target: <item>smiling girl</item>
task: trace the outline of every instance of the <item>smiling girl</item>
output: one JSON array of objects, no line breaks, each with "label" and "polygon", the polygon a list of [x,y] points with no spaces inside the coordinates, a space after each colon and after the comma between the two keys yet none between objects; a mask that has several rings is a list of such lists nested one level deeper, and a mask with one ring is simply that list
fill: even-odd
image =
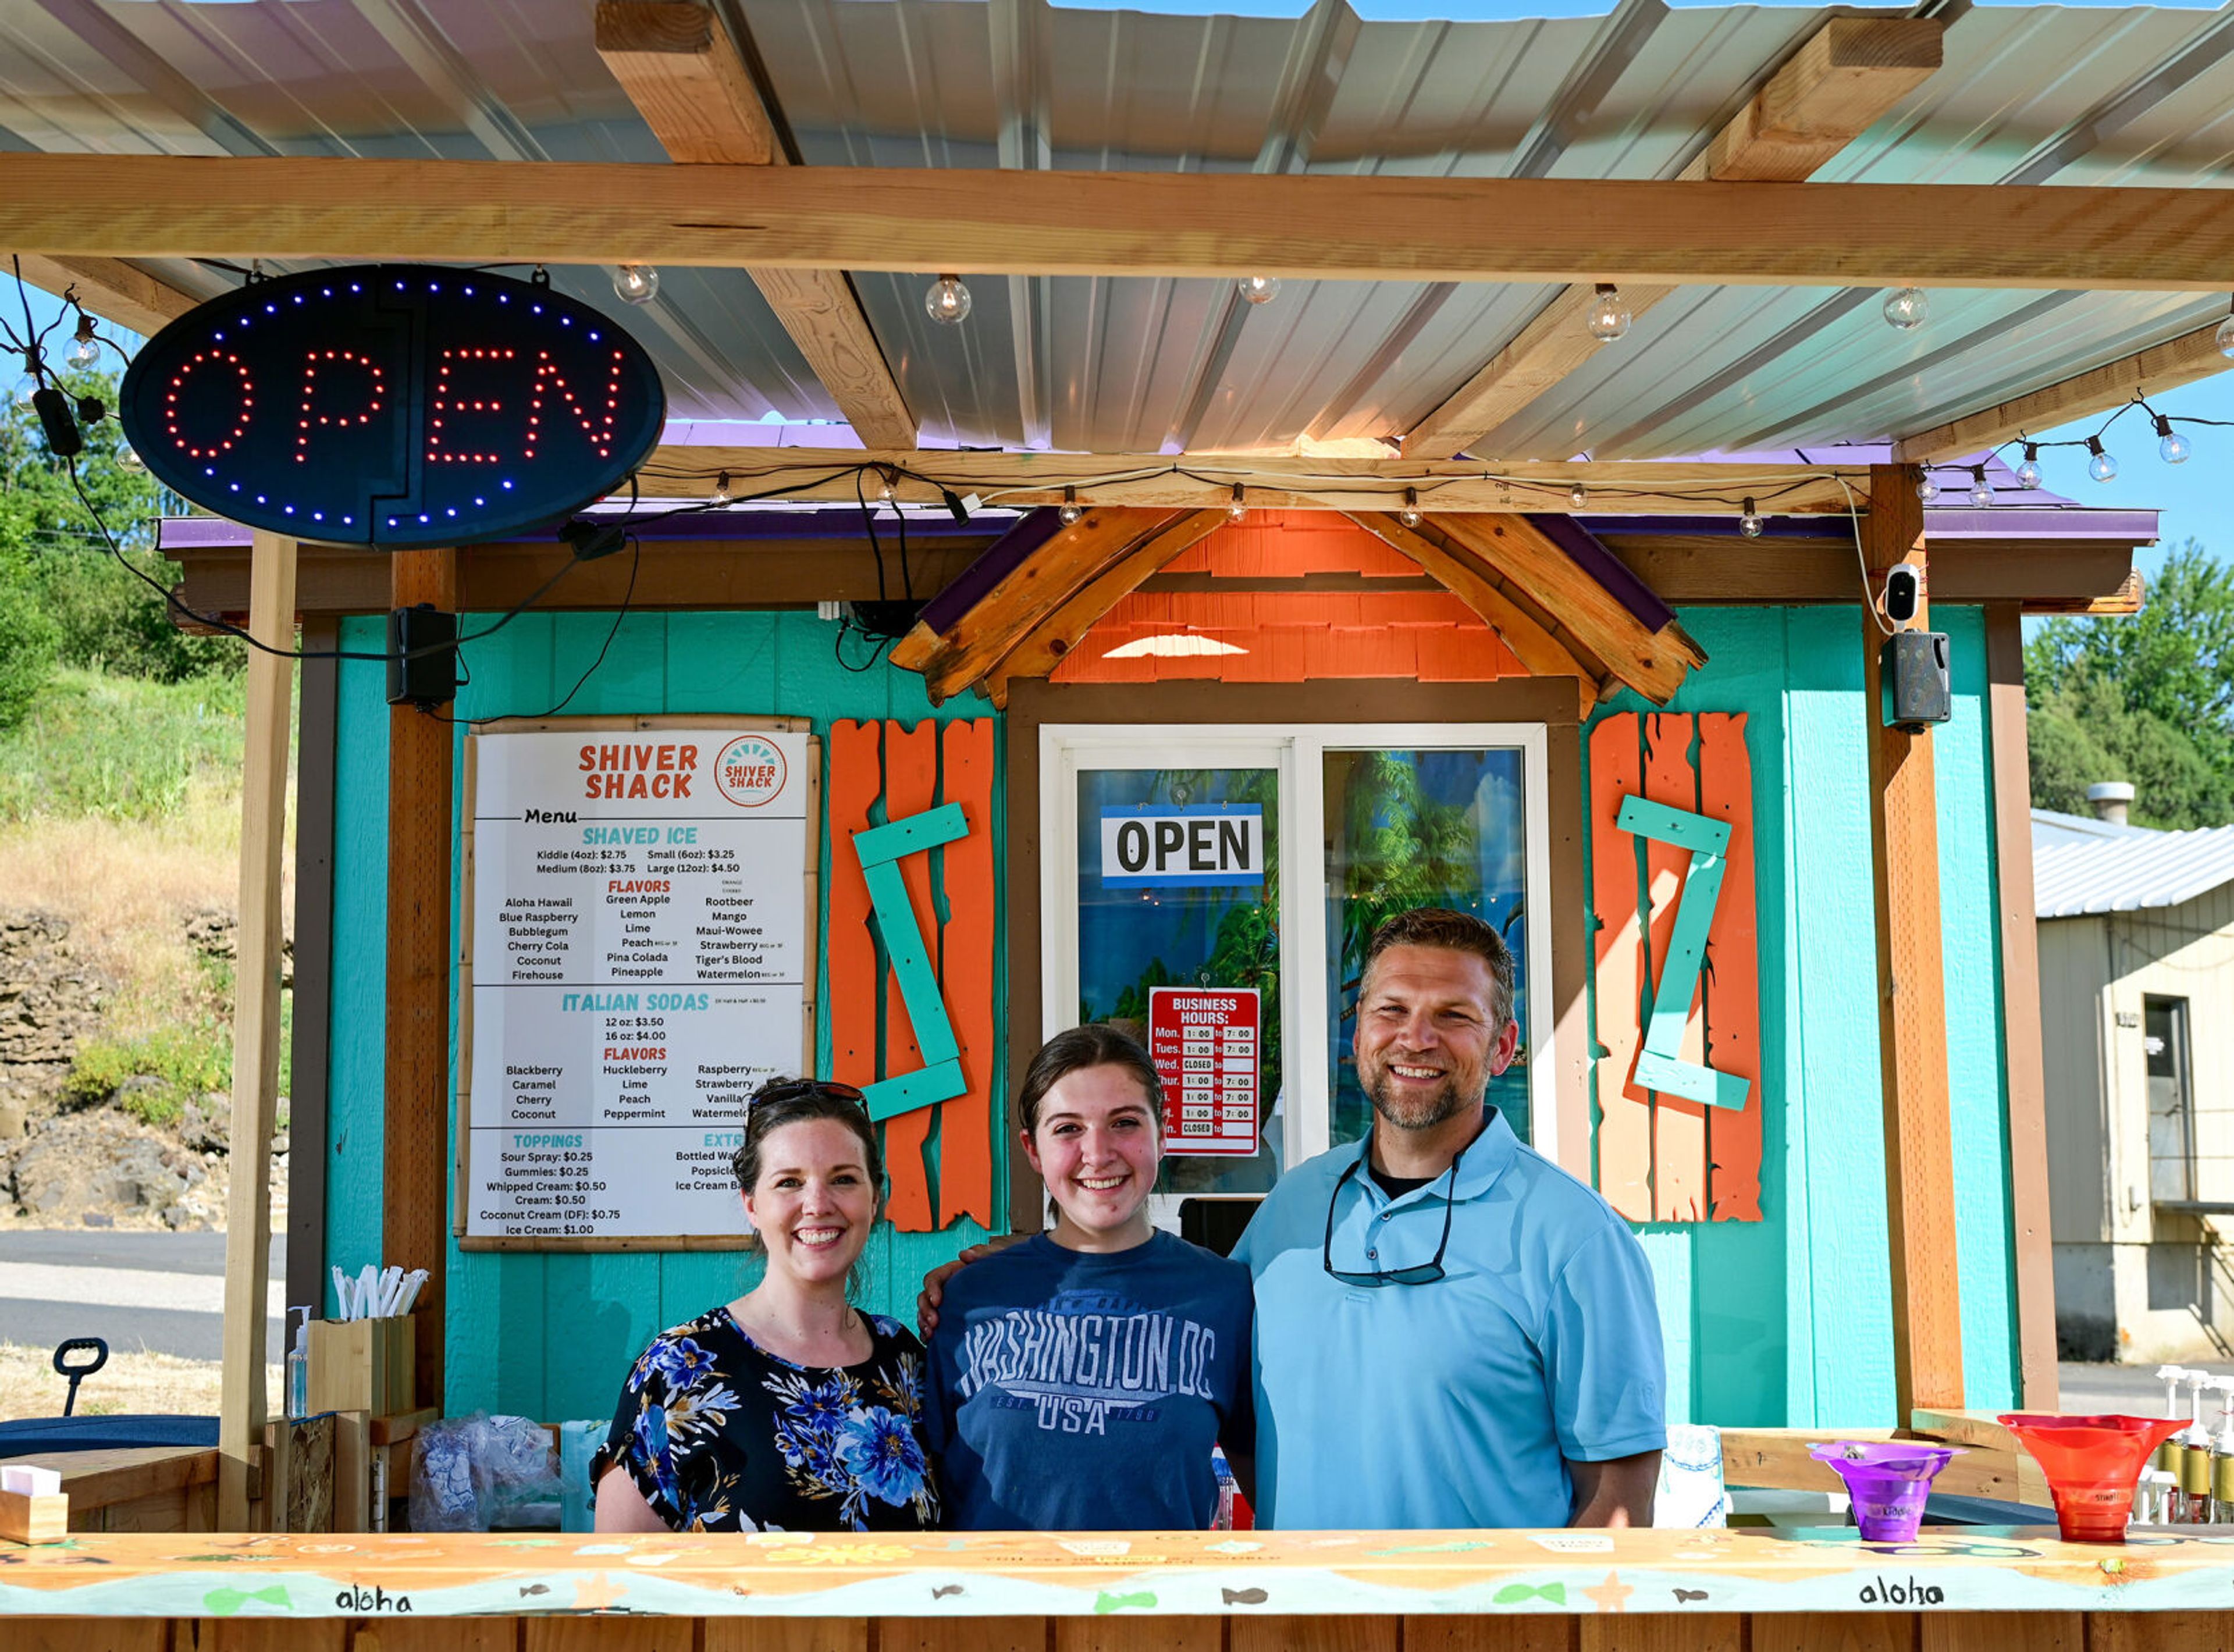
[{"label": "smiling girl", "polygon": [[919,1432],[924,1350],[896,1321],[857,1311],[848,1302],[848,1278],[876,1224],[883,1181],[882,1158],[859,1093],[845,1085],[784,1079],[762,1086],[749,1102],[742,1142],[732,1158],[745,1209],[768,1263],[761,1283],[742,1296],[657,1336],[630,1369],[608,1439],[591,1468],[598,1531],[920,1529],[937,1524],[938,1502]]},{"label": "smiling girl", "polygon": [[1240,1468],[1254,1446],[1251,1407],[1251,1279],[1247,1269],[1152,1227],[1147,1205],[1162,1156],[1163,1090],[1146,1051],[1112,1028],[1093,1024],[1060,1034],[1042,1048],[1025,1074],[1018,1101],[1021,1146],[1057,1208],[1053,1230],[984,1257],[947,1283],[931,1355],[926,1433],[939,1455],[950,1525],[980,1530],[1202,1529],[1209,1526],[1218,1501],[1211,1452],[1220,1442]]}]

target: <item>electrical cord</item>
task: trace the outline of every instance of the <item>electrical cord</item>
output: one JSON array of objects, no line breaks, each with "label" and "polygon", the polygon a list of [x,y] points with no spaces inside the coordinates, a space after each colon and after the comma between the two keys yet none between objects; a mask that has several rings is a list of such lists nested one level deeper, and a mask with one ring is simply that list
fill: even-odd
[{"label": "electrical cord", "polygon": [[505,713],[477,717],[461,717],[436,711],[428,706],[421,708],[422,714],[439,722],[473,727],[522,716],[532,722],[560,715],[604,662],[615,638],[631,610],[633,592],[641,561],[641,542],[633,532],[627,536],[630,552],[630,573],[620,603],[606,637],[596,656],[562,699],[546,710],[531,714]]}]

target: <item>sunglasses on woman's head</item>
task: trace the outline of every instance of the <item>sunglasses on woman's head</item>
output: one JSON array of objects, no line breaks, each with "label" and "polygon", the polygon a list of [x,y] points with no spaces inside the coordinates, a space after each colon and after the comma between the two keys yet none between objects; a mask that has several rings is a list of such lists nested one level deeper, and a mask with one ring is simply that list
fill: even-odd
[{"label": "sunglasses on woman's head", "polygon": [[859,1089],[840,1081],[803,1078],[785,1081],[763,1087],[748,1100],[747,1111],[761,1105],[792,1101],[820,1095],[866,1107],[866,1097]]}]

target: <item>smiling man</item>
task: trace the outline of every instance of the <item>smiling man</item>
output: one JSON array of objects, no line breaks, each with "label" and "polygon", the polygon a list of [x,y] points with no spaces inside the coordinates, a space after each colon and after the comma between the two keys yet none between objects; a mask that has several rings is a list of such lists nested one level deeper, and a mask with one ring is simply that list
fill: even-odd
[{"label": "smiling man", "polygon": [[1650,1276],[1636,1237],[1597,1193],[1523,1144],[1485,1097],[1488,1081],[1510,1065],[1518,1045],[1512,957],[1493,928],[1467,914],[1421,908],[1388,920],[1368,944],[1354,1053],[1375,1121],[1363,1143],[1336,1148],[1283,1174],[1232,1253],[1256,1276],[1259,1518],[1277,1528],[1435,1528],[1649,1525],[1664,1431],[1662,1350]]}]

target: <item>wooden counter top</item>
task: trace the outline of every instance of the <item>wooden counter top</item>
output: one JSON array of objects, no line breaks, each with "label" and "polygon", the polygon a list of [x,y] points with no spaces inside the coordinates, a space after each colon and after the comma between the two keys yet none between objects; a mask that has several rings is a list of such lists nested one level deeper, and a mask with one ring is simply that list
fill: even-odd
[{"label": "wooden counter top", "polygon": [[2011,1611],[2067,1614],[2234,1606],[2234,1531],[2141,1535],[2122,1548],[2067,1545],[2040,1528],[1928,1530],[1916,1545],[1864,1544],[1852,1531],[1378,1532],[668,1536],[82,1534],[50,1545],[0,1545],[0,1616],[367,1617],[609,1612],[701,1618],[741,1616],[903,1619],[1372,1615],[1388,1616],[1657,1614],[1717,1618],[1734,1614]]}]

